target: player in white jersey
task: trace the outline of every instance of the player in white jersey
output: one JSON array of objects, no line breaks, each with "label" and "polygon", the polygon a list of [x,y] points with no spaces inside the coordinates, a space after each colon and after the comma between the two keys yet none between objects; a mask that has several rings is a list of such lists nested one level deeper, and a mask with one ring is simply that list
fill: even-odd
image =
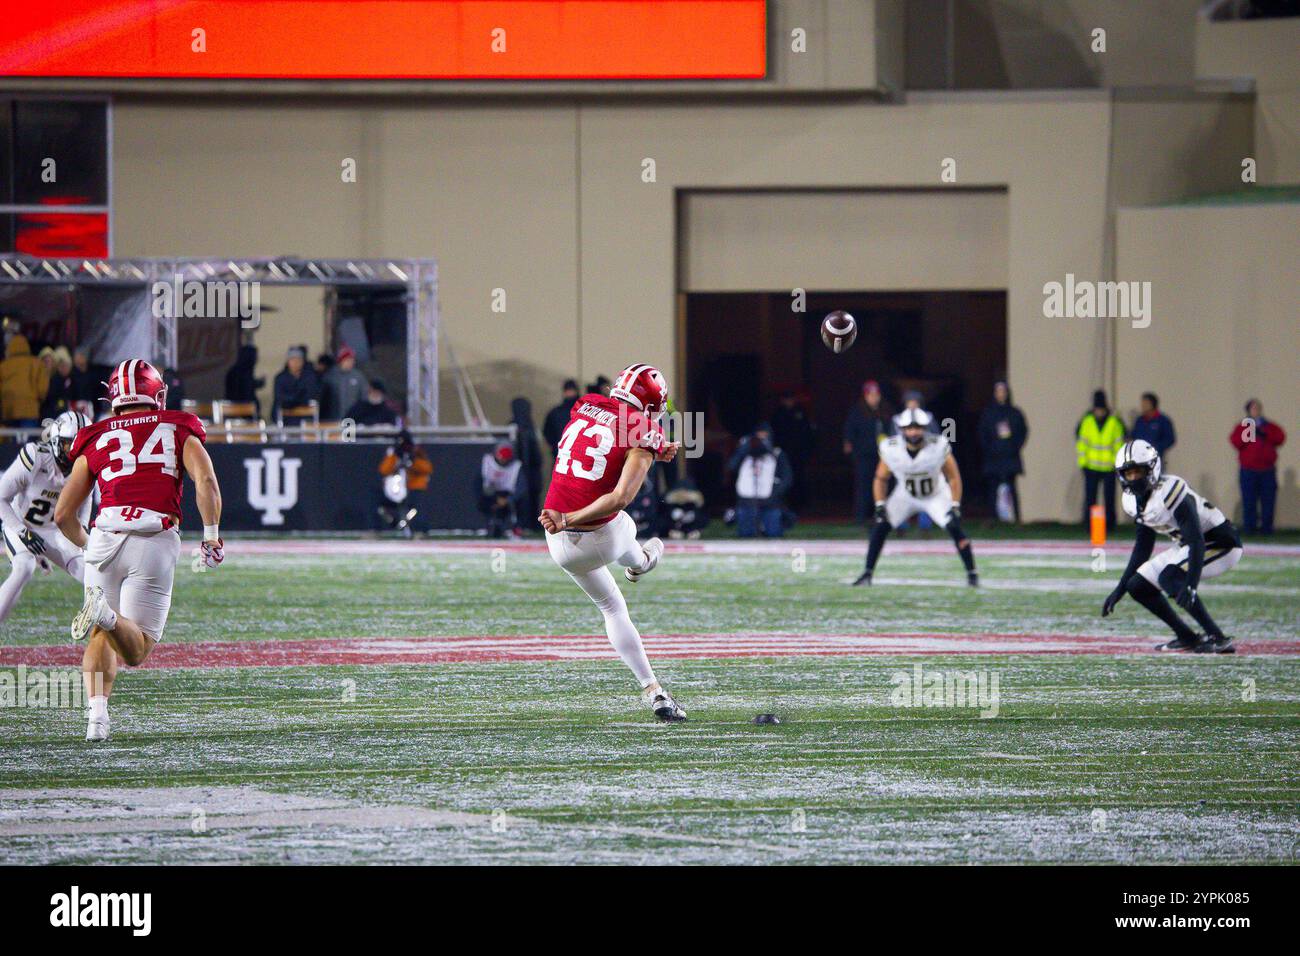
[{"label": "player in white jersey", "polygon": [[[970,541],[965,535],[960,523],[961,477],[947,438],[928,432],[932,418],[926,410],[916,408],[906,410],[894,419],[901,432],[886,439],[879,444],[879,462],[874,478],[875,516],[864,571],[855,581],[854,585],[870,585],[880,553],[891,530],[914,515],[923,512],[951,535],[967,573],[968,584],[978,586],[978,579]],[[893,492],[885,496],[891,474],[897,482]]]},{"label": "player in white jersey", "polygon": [[[0,532],[13,569],[0,587],[0,623],[6,619],[16,604],[23,589],[38,568],[48,572],[53,565],[59,567],[80,584],[84,569],[83,553],[59,531],[53,520],[54,507],[71,466],[68,451],[79,429],[89,423],[87,417],[76,411],[67,411],[57,417],[44,440],[27,442],[0,479]],[[77,516],[84,526],[89,520],[90,504],[88,500]]]},{"label": "player in white jersey", "polygon": [[[1233,653],[1236,649],[1207,612],[1197,592],[1201,581],[1221,575],[1238,564],[1243,552],[1239,533],[1226,516],[1175,475],[1163,475],[1160,455],[1146,440],[1126,441],[1117,454],[1115,467],[1123,490],[1122,508],[1137,524],[1136,542],[1127,566],[1116,587],[1104,602],[1102,615],[1107,617],[1127,592],[1174,631],[1176,638],[1157,647],[1162,650],[1189,650],[1199,653]],[[1183,621],[1165,597],[1167,593],[1205,629],[1199,635]],[[1175,545],[1152,557],[1158,532],[1172,538]]]}]

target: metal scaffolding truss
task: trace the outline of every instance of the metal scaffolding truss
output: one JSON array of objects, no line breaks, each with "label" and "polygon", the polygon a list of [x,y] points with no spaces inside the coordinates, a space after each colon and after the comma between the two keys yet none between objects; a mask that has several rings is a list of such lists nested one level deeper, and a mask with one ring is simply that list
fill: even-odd
[{"label": "metal scaffolding truss", "polygon": [[[407,316],[407,371],[408,421],[415,425],[439,425],[438,392],[438,325],[437,268],[435,260],[409,259],[316,259],[292,257],[263,258],[153,258],[69,259],[0,255],[0,284],[34,284],[80,286],[129,286],[152,287],[156,282],[183,281],[256,283],[269,286],[317,286],[328,290],[354,287],[403,289]],[[177,316],[170,314],[156,315],[152,309],[154,361],[175,367],[178,363]]]}]

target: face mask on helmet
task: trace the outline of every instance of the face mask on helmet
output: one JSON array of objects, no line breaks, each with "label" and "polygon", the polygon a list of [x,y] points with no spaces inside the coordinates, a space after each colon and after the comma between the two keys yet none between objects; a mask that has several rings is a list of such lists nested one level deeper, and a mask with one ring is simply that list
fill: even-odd
[{"label": "face mask on helmet", "polygon": [[1119,481],[1123,490],[1142,498],[1155,488],[1161,477],[1161,465],[1159,455],[1152,446],[1142,440],[1126,444],[1121,450],[1115,469]]}]

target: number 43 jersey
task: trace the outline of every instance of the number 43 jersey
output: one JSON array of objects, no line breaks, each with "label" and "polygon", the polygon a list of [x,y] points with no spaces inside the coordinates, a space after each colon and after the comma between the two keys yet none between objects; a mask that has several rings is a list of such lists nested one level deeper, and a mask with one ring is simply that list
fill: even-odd
[{"label": "number 43 jersey", "polygon": [[79,430],[70,454],[73,461],[84,456],[100,491],[100,511],[116,507],[143,508],[163,515],[180,516],[183,473],[182,451],[186,440],[192,434],[203,442],[207,433],[198,417],[186,412],[162,410],[133,412],[105,419]]},{"label": "number 43 jersey", "polygon": [[880,443],[879,452],[881,458],[907,493],[916,498],[927,498],[948,485],[942,473],[942,467],[948,456],[950,449],[949,441],[941,435],[927,435],[915,455],[910,452],[902,435],[895,435]]},{"label": "number 43 jersey", "polygon": [[[637,410],[618,400],[593,393],[580,398],[573,406],[570,419],[558,444],[555,465],[544,508],[568,513],[581,509],[617,487],[627,452],[634,448],[644,448],[656,454],[665,442],[662,430]],[[596,523],[605,524],[617,515],[612,515]]]}]

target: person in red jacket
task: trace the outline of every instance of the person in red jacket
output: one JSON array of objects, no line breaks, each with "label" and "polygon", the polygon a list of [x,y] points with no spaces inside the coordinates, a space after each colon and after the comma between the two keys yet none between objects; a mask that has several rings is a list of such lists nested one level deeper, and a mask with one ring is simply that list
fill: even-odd
[{"label": "person in red jacket", "polygon": [[1277,490],[1276,466],[1277,450],[1286,440],[1285,432],[1278,423],[1264,419],[1261,401],[1252,398],[1245,404],[1245,417],[1230,433],[1229,440],[1238,451],[1243,512],[1243,530],[1248,534],[1272,534]]}]

